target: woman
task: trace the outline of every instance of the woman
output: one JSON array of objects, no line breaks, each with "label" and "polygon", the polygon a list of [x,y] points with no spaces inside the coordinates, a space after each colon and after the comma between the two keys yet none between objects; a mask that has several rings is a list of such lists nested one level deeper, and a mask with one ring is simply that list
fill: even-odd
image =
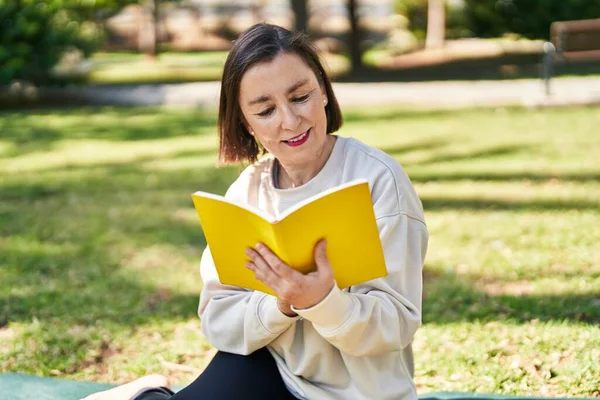
[{"label": "woman", "polygon": [[[225,163],[252,162],[232,185],[225,196],[250,203],[276,215],[306,198],[332,187],[360,178],[368,179],[389,276],[343,290],[336,286],[326,252],[326,242],[318,243],[314,251],[317,271],[307,275],[297,273],[278,259],[265,245],[247,249],[247,267],[276,293],[277,297],[220,284],[209,249],[205,250],[201,262],[201,274],[204,284],[200,299],[199,311],[203,334],[219,351],[201,376],[178,394],[170,395],[166,389],[147,389],[152,386],[167,386],[166,380],[159,376],[146,377],[93,398],[175,399],[413,399],[417,397],[413,380],[412,338],[421,323],[422,269],[428,241],[421,203],[404,171],[393,158],[354,139],[335,136],[342,123],[342,116],[328,77],[306,37],[273,25],[258,24],[243,33],[234,44],[225,64],[219,110],[220,160]],[[259,159],[262,150],[269,154]]]}]

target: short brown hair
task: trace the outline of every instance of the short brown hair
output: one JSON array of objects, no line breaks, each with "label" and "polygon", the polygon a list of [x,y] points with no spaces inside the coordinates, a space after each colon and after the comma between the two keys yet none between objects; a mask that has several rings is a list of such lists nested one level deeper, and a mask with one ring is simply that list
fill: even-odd
[{"label": "short brown hair", "polygon": [[342,126],[342,115],[329,78],[320,61],[315,48],[305,34],[301,32],[291,32],[285,28],[265,23],[260,23],[251,27],[241,34],[234,44],[227,57],[222,75],[218,118],[219,144],[219,164],[229,164],[246,161],[255,162],[258,158],[260,151],[264,152],[255,139],[247,130],[239,103],[240,83],[245,72],[255,64],[270,62],[280,53],[292,53],[301,57],[312,70],[321,86],[325,89],[328,101],[325,108],[327,120],[327,135],[336,131]]}]

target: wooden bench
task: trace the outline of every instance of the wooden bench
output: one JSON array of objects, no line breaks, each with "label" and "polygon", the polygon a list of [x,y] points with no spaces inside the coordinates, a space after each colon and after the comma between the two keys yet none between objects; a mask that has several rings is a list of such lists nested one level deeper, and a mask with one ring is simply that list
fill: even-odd
[{"label": "wooden bench", "polygon": [[546,93],[550,95],[549,83],[555,65],[560,64],[573,64],[575,63],[600,61],[600,19],[591,19],[587,20],[567,21],[558,21],[551,24],[550,31],[550,42],[544,43],[543,76],[546,82]]}]

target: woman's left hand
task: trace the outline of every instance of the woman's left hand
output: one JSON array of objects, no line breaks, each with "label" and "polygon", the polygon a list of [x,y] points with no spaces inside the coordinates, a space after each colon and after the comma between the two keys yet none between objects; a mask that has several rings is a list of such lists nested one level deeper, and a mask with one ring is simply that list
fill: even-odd
[{"label": "woman's left hand", "polygon": [[326,254],[326,243],[323,239],[314,248],[314,259],[317,266],[316,270],[305,275],[291,268],[278,258],[268,247],[261,243],[257,244],[256,249],[248,248],[245,253],[253,260],[246,263],[246,267],[254,272],[256,278],[271,288],[276,295],[280,303],[293,306],[297,309],[304,309],[312,307],[321,302],[331,291],[335,283],[332,269]]}]

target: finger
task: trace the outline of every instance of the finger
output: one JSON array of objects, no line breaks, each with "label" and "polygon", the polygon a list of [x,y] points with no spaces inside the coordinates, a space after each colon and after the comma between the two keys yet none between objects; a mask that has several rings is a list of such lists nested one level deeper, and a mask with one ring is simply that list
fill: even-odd
[{"label": "finger", "polygon": [[277,257],[266,245],[260,243],[256,245],[256,249],[262,258],[270,267],[277,275],[286,280],[291,280],[298,279],[302,274],[295,270],[291,268]]},{"label": "finger", "polygon": [[257,251],[251,248],[246,249],[246,254],[250,257],[253,263],[254,267],[253,271],[256,273],[260,273],[260,275],[271,282],[275,284],[279,277],[275,271],[271,267]]},{"label": "finger", "polygon": [[252,261],[247,261],[245,264],[246,268],[252,271],[253,272],[256,279],[264,283],[263,281],[264,277],[261,271],[256,267],[255,263],[251,262]]},{"label": "finger", "polygon": [[248,248],[245,252],[246,254],[252,261],[258,269],[259,270],[267,270],[265,269],[271,270],[271,268],[267,262],[264,259],[256,250],[252,248]]},{"label": "finger", "polygon": [[253,272],[256,279],[265,284],[275,291],[275,287],[276,285],[273,278],[275,275],[273,272],[269,273],[270,272],[258,268],[255,263],[248,261],[246,263],[246,267]]},{"label": "finger", "polygon": [[327,242],[323,239],[317,243],[314,249],[314,257],[317,268],[317,274],[320,275],[324,274],[326,275],[333,274],[331,265],[328,259],[326,250],[327,246]]}]

